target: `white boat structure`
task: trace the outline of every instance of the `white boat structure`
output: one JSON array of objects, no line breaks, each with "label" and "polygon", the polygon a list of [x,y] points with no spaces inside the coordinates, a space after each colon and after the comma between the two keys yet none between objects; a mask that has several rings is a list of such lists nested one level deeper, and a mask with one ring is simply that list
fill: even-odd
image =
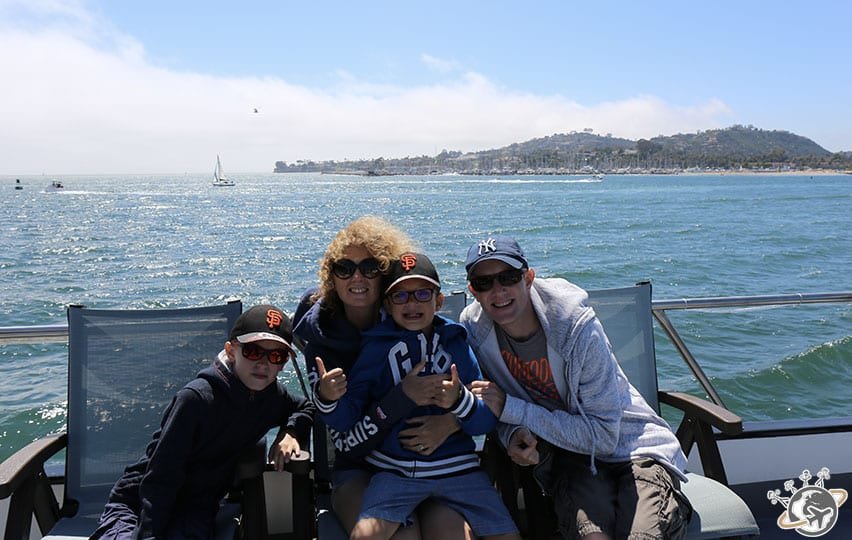
[{"label": "white boat structure", "polygon": [[[611,336],[623,333],[621,345],[632,351],[640,340],[653,345],[654,326],[673,345],[708,399],[656,388],[656,372],[635,371],[635,377],[647,380],[660,402],[676,407],[686,414],[676,434],[689,455],[690,480],[684,489],[695,508],[687,537],[692,540],[732,536],[788,540],[800,537],[852,538],[852,508],[846,502],[852,486],[852,416],[752,422],[745,421],[726,406],[667,315],[673,311],[694,310],[695,316],[716,309],[728,314],[744,308],[834,304],[852,305],[852,291],[817,293],[652,300],[648,290],[647,303],[635,308],[641,317],[621,318],[634,305],[615,302],[624,289],[598,290],[594,310],[613,321],[640,320],[644,338],[614,326]],[[6,539],[42,538],[59,521],[78,518],[78,501],[61,496],[67,479],[62,470],[47,460],[63,448],[71,448],[70,430],[35,440],[0,464],[0,526]],[[328,509],[328,484],[326,451],[315,452],[308,467],[286,473],[273,473],[263,464],[266,448],[259,448],[260,467],[253,472],[251,489],[243,489],[243,497],[257,489],[262,496],[256,501],[278,500],[269,512],[261,503],[243,504],[244,519],[248,514],[258,528],[243,532],[242,538],[345,539],[335,516]],[[0,346],[62,342],[79,343],[79,336],[70,340],[67,324],[0,327]],[[720,504],[722,494],[739,502],[738,514],[748,517],[747,533],[720,534],[732,522],[732,514],[704,513],[697,510]],[[457,314],[467,301],[463,293],[449,295],[444,307],[449,315]],[[525,538],[537,538],[538,518],[526,506]],[[826,373],[826,377],[843,377],[848,359],[838,359],[836,372]],[[696,489],[709,484],[715,487],[705,499],[693,498]],[[50,538],[87,538],[87,533],[79,532]],[[324,447],[314,432],[314,449]],[[107,491],[114,480],[109,478],[101,482]],[[84,519],[95,520],[100,510],[95,512]],[[730,350],[731,360],[736,359],[737,350]],[[849,394],[836,397],[848,402]],[[758,401],[768,396],[752,396]]]},{"label": "white boat structure", "polygon": [[214,169],[212,185],[218,187],[229,187],[235,185],[234,181],[230,180],[224,173],[219,155],[217,155],[216,165]]},{"label": "white boat structure", "polygon": [[65,187],[63,183],[57,180],[53,180],[44,190],[46,192],[55,192],[64,191]]}]

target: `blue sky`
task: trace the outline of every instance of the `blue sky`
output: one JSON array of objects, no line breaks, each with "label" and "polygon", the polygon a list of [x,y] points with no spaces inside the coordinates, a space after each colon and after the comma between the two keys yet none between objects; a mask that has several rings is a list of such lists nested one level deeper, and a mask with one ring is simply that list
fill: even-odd
[{"label": "blue sky", "polygon": [[830,151],[852,150],[852,40],[848,36],[852,3],[842,1],[592,2],[434,1],[430,2],[148,1],[0,0],[0,149],[0,175],[199,172],[211,169],[218,152],[230,172],[271,171],[275,161],[342,159],[432,155],[444,149],[474,151],[583,128],[632,139],[725,127],[735,124],[787,130],[810,138]]}]

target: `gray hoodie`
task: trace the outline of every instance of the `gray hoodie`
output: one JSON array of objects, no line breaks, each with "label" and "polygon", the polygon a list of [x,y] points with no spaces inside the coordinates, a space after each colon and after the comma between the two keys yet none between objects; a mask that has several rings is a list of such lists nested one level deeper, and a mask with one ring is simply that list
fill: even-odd
[{"label": "gray hoodie", "polygon": [[550,410],[536,403],[510,373],[499,351],[494,324],[477,301],[467,306],[459,319],[469,332],[468,340],[479,361],[484,374],[506,392],[506,402],[497,428],[504,446],[516,429],[523,426],[555,446],[578,453],[590,455],[591,469],[595,471],[594,458],[606,462],[622,462],[642,457],[655,459],[684,481],[685,457],[676,438],[668,424],[653,410],[629,382],[616,361],[602,326],[591,307],[585,304],[588,294],[582,289],[564,279],[554,278],[548,279],[536,278],[530,291],[533,307],[546,337],[548,358],[558,392],[564,404],[564,409]]}]

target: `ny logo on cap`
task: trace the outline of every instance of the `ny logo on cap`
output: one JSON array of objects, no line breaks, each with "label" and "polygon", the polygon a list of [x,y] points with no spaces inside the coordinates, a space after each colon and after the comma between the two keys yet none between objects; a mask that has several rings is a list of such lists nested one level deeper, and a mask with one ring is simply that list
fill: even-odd
[{"label": "ny logo on cap", "polygon": [[280,327],[282,320],[282,316],[281,312],[271,309],[266,312],[266,322],[268,326],[272,331]]},{"label": "ny logo on cap", "polygon": [[406,253],[401,256],[400,259],[403,269],[407,272],[416,266],[417,260],[416,256],[411,253]]},{"label": "ny logo on cap", "polygon": [[497,250],[496,245],[496,240],[493,238],[489,238],[479,242],[478,247],[479,249],[478,254],[481,255],[485,253],[493,252]]}]

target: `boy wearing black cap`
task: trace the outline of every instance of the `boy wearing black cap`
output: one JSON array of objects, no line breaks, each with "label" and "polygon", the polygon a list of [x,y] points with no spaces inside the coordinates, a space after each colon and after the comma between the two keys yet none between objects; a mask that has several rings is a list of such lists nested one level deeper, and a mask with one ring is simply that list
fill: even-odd
[{"label": "boy wearing black cap", "polygon": [[562,278],[538,279],[517,242],[509,237],[488,237],[470,247],[466,260],[469,288],[477,301],[466,307],[460,318],[469,334],[469,342],[491,382],[477,381],[471,386],[500,420],[497,430],[510,458],[520,465],[535,465],[534,474],[544,490],[553,495],[561,533],[567,538],[682,538],[692,509],[679,488],[687,461],[673,432],[630,384],[613,354],[602,325],[586,302],[588,293]]},{"label": "boy wearing black cap", "polygon": [[460,325],[435,314],[443,302],[437,270],[424,254],[408,252],[392,262],[382,284],[389,318],[365,333],[361,353],[350,373],[345,393],[335,402],[317,402],[318,409],[329,426],[341,432],[348,432],[362,416],[365,406],[382,397],[413,371],[426,375],[443,374],[446,379],[433,398],[434,404],[415,408],[408,418],[448,413],[455,414],[461,429],[451,435],[437,448],[413,445],[398,434],[406,425],[405,418],[397,422],[379,447],[364,459],[377,470],[364,494],[360,515],[350,538],[388,539],[401,525],[407,524],[416,506],[430,496],[460,513],[478,536],[509,538],[519,538],[516,527],[498,494],[479,465],[472,436],[489,432],[496,426],[496,417],[463,384],[482,378],[480,370],[467,343],[464,329]]},{"label": "boy wearing black cap", "polygon": [[270,460],[278,471],[308,443],[314,407],[308,400],[293,398],[276,378],[284,363],[294,356],[290,319],[279,309],[270,305],[258,305],[243,313],[236,321],[222,350],[214,361],[176,394],[163,416],[160,429],[155,432],[141,459],[127,468],[113,488],[93,538],[212,538],[214,520],[221,501],[233,481],[238,457],[275,426],[281,428],[269,453]]}]

